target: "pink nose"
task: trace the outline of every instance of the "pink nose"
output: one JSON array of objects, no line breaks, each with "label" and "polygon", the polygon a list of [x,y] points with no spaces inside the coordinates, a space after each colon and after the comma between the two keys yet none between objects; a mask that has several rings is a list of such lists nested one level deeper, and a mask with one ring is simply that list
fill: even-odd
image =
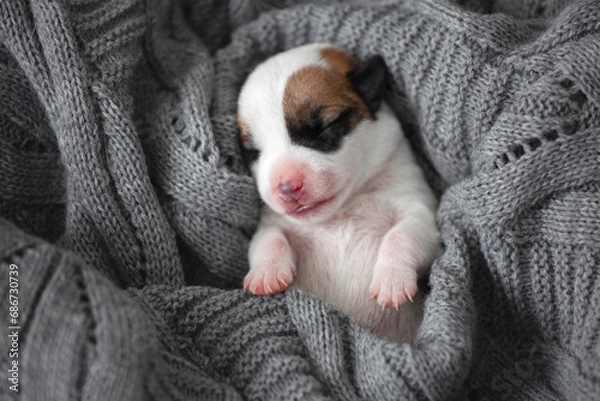
[{"label": "pink nose", "polygon": [[286,202],[291,202],[298,201],[302,196],[304,192],[303,189],[303,181],[295,179],[297,180],[292,180],[286,181],[279,185],[278,189],[279,191],[279,197]]}]

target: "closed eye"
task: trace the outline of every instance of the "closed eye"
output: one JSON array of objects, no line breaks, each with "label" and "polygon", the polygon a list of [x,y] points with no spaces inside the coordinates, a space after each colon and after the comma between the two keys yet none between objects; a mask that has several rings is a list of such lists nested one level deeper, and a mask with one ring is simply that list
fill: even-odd
[{"label": "closed eye", "polygon": [[244,161],[248,166],[252,164],[257,160],[260,155],[260,150],[253,148],[247,149],[249,148],[242,147],[242,157]]},{"label": "closed eye", "polygon": [[325,123],[321,131],[332,130],[338,128],[345,128],[349,129],[350,125],[350,120],[352,115],[353,109],[349,108],[341,112],[335,119],[330,122]]},{"label": "closed eye", "polygon": [[308,119],[299,124],[299,123],[291,119],[286,122],[291,139],[293,143],[326,153],[334,152],[340,148],[343,138],[351,131],[353,118],[356,110],[353,108],[348,108],[344,110],[332,120],[324,121],[324,113],[322,108],[318,108],[311,113]]},{"label": "closed eye", "polygon": [[249,166],[257,160],[260,155],[260,150],[256,149],[252,144],[251,137],[248,133],[248,131],[245,131],[245,135],[238,136],[239,140],[238,142],[243,162],[248,166]]}]

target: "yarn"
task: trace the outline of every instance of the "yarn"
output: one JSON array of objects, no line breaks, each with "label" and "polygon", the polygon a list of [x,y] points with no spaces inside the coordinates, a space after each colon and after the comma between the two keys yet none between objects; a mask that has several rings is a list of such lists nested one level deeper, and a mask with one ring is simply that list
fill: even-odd
[{"label": "yarn", "polygon": [[[12,263],[19,269],[20,394],[0,385],[1,399],[246,399],[393,400],[600,399],[600,22],[599,1],[526,0],[314,1],[186,0],[28,1],[0,1],[0,271],[5,279]],[[280,51],[311,42],[331,42],[361,60],[380,53],[392,78],[386,101],[396,112],[440,202],[438,219],[446,251],[431,268],[423,322],[414,345],[399,345],[382,340],[331,306],[298,290],[262,298],[243,293],[240,285],[247,269],[247,246],[259,217],[260,199],[239,152],[235,113],[238,91],[254,66]],[[0,286],[2,322],[8,322],[8,285]],[[5,372],[12,360],[3,351],[0,364]]]}]

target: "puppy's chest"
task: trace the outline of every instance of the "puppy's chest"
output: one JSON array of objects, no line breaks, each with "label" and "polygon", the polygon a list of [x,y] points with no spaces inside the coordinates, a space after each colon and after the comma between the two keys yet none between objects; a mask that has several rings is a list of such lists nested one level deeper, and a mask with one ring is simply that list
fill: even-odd
[{"label": "puppy's chest", "polygon": [[346,280],[364,280],[370,277],[376,260],[380,245],[384,236],[398,220],[398,214],[387,200],[375,196],[363,195],[350,200],[333,218],[324,223],[307,226],[289,226],[284,231],[297,257],[297,263],[298,275],[295,280],[298,287],[310,287],[328,285],[343,285]]}]

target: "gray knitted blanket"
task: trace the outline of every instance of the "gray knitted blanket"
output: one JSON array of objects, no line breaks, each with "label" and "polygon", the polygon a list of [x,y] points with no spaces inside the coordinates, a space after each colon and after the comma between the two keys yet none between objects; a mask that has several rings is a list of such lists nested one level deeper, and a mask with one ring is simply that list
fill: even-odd
[{"label": "gray knitted blanket", "polygon": [[[44,400],[531,400],[600,400],[600,2],[596,0],[398,0],[394,1],[108,0],[0,0],[0,233],[1,399]],[[394,78],[386,100],[395,109],[440,201],[439,222],[446,251],[431,269],[424,321],[413,346],[390,343],[376,337],[347,316],[307,294],[291,291],[272,297],[249,296],[240,289],[247,267],[247,243],[258,220],[259,198],[239,153],[235,115],[237,93],[252,67],[279,51],[312,42],[331,42],[359,58],[382,54]]]}]

